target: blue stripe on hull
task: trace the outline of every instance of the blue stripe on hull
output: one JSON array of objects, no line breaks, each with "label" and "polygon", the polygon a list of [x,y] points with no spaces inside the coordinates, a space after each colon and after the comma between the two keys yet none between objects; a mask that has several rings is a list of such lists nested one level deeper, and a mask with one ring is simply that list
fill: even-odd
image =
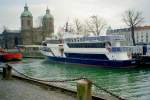
[{"label": "blue stripe on hull", "polygon": [[65,53],[66,57],[69,58],[73,58],[86,59],[96,59],[99,60],[97,59],[101,60],[100,59],[104,60],[108,60],[107,56],[104,54],[89,54],[75,53]]},{"label": "blue stripe on hull", "polygon": [[88,65],[92,65],[100,67],[111,68],[128,68],[135,67],[137,66],[139,62],[136,60],[129,60],[121,61],[117,60],[119,61],[109,60],[98,60],[84,59],[70,58],[60,57],[56,57],[48,56],[48,58],[50,61],[64,63],[79,64]]}]

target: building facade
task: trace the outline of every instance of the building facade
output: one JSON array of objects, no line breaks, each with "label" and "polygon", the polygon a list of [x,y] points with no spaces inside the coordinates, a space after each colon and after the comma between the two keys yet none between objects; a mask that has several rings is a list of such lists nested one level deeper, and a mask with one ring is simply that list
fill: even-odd
[{"label": "building facade", "polygon": [[53,36],[52,35],[54,32],[54,19],[50,12],[50,11],[47,7],[46,12],[47,13],[43,16],[42,21],[42,27],[33,27],[33,17],[31,12],[30,12],[28,7],[26,3],[24,10],[22,13],[20,17],[21,21],[21,30],[11,30],[5,29],[1,35],[0,36],[0,46],[3,48],[13,48],[17,45],[30,45],[41,44],[43,40],[47,37]]},{"label": "building facade", "polygon": [[28,5],[25,5],[23,13],[21,15],[21,35],[23,38],[23,45],[39,44],[46,38],[44,37],[48,37],[52,36],[52,33],[54,33],[54,19],[50,12],[50,11],[47,7],[46,12],[47,13],[43,16],[42,21],[42,27],[34,28],[33,25],[33,18],[32,14],[29,10],[27,6]]},{"label": "building facade", "polygon": [[22,34],[20,34],[21,32],[17,30],[6,30],[6,28],[0,36],[0,47],[5,48],[13,48],[17,45],[23,44],[22,43],[22,39],[20,35]]},{"label": "building facade", "polygon": [[[136,27],[135,30],[134,36],[136,44],[150,44],[150,26],[138,26],[140,27]],[[108,35],[124,35],[126,39],[126,42],[124,42],[124,45],[133,45],[133,43],[131,35],[131,29],[129,28],[125,28],[121,29],[108,29],[106,33]]]},{"label": "building facade", "polygon": [[43,17],[42,22],[42,26],[43,36],[46,37],[50,37],[53,35],[50,33],[54,33],[54,26],[53,22],[54,24],[54,19],[50,12],[50,11],[47,7],[46,13]]}]

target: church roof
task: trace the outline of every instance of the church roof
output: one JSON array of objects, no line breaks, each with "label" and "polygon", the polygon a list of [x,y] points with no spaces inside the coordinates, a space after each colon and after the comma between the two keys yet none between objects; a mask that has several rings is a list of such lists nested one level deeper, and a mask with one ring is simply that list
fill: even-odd
[{"label": "church roof", "polygon": [[46,13],[43,17],[43,19],[53,19],[53,16],[51,14],[49,9],[47,7]]},{"label": "church roof", "polygon": [[32,14],[28,9],[27,3],[24,8],[24,10],[22,14],[21,13],[21,17],[32,17]]}]

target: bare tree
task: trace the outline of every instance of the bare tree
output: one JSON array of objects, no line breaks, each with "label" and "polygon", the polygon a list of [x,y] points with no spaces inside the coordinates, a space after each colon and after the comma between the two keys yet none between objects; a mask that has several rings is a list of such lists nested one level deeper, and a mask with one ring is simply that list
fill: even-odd
[{"label": "bare tree", "polygon": [[65,28],[60,26],[59,26],[57,30],[57,36],[60,38],[64,37],[63,36],[64,31],[67,31],[63,29]]},{"label": "bare tree", "polygon": [[[86,23],[83,24],[83,30],[82,31],[83,31],[83,33],[85,36],[91,35],[89,34],[89,31]],[[86,21],[85,21],[86,22]]]},{"label": "bare tree", "polygon": [[133,42],[134,47],[136,44],[135,42],[134,31],[137,25],[141,24],[142,23],[144,19],[142,15],[142,12],[137,11],[133,10],[128,10],[124,12],[123,16],[123,20],[125,23],[125,24],[129,26],[131,30],[131,34]]},{"label": "bare tree", "polygon": [[86,21],[83,21],[83,22],[77,18],[76,17],[73,21],[72,25],[71,26],[72,29],[75,34],[81,34],[87,36],[89,35],[89,31],[87,26]]},{"label": "bare tree", "polygon": [[78,18],[75,18],[74,20],[74,24],[73,27],[74,25],[74,30],[77,34],[81,34],[83,29],[83,26],[81,22]]},{"label": "bare tree", "polygon": [[101,18],[98,16],[91,16],[87,22],[86,23],[88,27],[88,30],[94,34],[95,35],[100,35],[100,34],[106,25],[106,21],[102,18]]}]

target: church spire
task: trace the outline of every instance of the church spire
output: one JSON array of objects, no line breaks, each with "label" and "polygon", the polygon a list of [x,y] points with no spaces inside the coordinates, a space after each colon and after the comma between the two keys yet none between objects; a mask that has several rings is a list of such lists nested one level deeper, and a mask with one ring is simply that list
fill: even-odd
[{"label": "church spire", "polygon": [[26,2],[24,9],[24,11],[28,11],[28,7]]},{"label": "church spire", "polygon": [[46,14],[50,14],[50,11],[48,7],[47,6],[46,13]]}]

